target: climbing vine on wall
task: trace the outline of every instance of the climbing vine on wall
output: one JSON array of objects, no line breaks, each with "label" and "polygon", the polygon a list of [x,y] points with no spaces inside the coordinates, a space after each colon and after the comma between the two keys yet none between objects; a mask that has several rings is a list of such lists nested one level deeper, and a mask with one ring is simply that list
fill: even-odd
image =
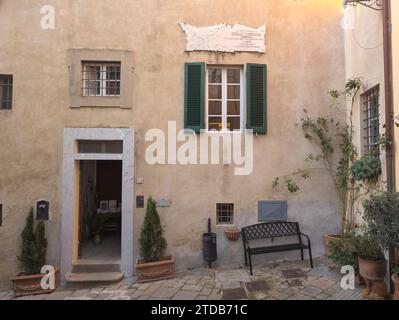
[{"label": "climbing vine on wall", "polygon": [[[350,230],[354,224],[355,208],[355,202],[369,193],[370,190],[368,182],[376,182],[375,174],[381,174],[374,160],[366,160],[367,163],[373,162],[373,172],[374,176],[370,179],[356,179],[364,173],[357,162],[357,167],[353,168],[354,163],[356,166],[357,155],[357,151],[353,141],[353,114],[356,97],[358,96],[362,82],[362,78],[354,78],[348,80],[343,91],[334,90],[330,91],[331,104],[332,110],[331,114],[324,117],[311,117],[306,109],[302,118],[301,117],[300,123],[305,139],[317,146],[319,153],[315,154],[312,153],[307,155],[304,160],[306,167],[299,169],[284,176],[274,178],[272,184],[273,188],[283,185],[290,193],[296,193],[300,191],[300,181],[311,179],[312,172],[319,171],[323,171],[327,172],[340,200],[342,204],[342,231]],[[339,102],[340,97],[345,97],[349,104],[345,103],[344,109]],[[346,105],[350,106],[349,111]]]}]

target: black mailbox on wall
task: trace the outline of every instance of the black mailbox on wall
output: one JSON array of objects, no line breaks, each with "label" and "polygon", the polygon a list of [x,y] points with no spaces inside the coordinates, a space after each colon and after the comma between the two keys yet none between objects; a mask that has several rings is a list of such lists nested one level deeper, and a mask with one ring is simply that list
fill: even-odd
[{"label": "black mailbox on wall", "polygon": [[136,196],[136,208],[144,208],[144,197],[143,195],[140,195]]},{"label": "black mailbox on wall", "polygon": [[48,220],[49,218],[49,202],[45,200],[40,200],[37,202],[36,211],[36,219],[39,220]]}]

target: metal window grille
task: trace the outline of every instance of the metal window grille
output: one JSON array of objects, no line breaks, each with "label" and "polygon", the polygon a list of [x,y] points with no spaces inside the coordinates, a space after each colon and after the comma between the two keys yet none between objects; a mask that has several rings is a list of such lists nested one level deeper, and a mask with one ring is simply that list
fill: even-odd
[{"label": "metal window grille", "polygon": [[234,204],[226,204],[220,203],[216,205],[217,217],[217,224],[233,224],[234,222]]},{"label": "metal window grille", "polygon": [[95,62],[84,62],[83,65],[82,81],[83,85],[82,91],[84,96],[120,96],[121,67],[120,62],[101,63]]},{"label": "metal window grille", "polygon": [[380,135],[380,119],[379,86],[377,86],[363,93],[364,119],[364,127],[363,125],[364,133],[364,138],[365,142],[364,146],[366,155],[379,157],[380,153],[379,141]]},{"label": "metal window grille", "polygon": [[12,107],[12,98],[13,80],[13,76],[11,75],[0,75],[0,109],[6,110],[10,110]]}]

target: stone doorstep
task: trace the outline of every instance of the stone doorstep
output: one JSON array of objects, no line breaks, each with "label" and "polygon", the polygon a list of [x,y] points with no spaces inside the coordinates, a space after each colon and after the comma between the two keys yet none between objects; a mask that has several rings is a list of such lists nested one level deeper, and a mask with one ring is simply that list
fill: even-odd
[{"label": "stone doorstep", "polygon": [[67,273],[65,276],[67,283],[67,288],[83,288],[102,287],[115,284],[121,282],[124,276],[122,272],[90,272],[88,273]]}]

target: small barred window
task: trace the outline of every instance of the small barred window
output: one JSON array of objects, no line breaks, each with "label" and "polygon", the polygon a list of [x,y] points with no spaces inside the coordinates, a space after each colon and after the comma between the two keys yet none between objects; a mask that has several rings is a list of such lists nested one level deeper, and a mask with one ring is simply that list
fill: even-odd
[{"label": "small barred window", "polygon": [[120,96],[121,67],[120,62],[105,63],[91,62],[83,62],[83,77],[82,81],[83,85],[82,92],[83,90],[83,96]]},{"label": "small barred window", "polygon": [[218,203],[216,206],[217,219],[217,224],[222,225],[227,225],[234,224],[234,204]]}]

